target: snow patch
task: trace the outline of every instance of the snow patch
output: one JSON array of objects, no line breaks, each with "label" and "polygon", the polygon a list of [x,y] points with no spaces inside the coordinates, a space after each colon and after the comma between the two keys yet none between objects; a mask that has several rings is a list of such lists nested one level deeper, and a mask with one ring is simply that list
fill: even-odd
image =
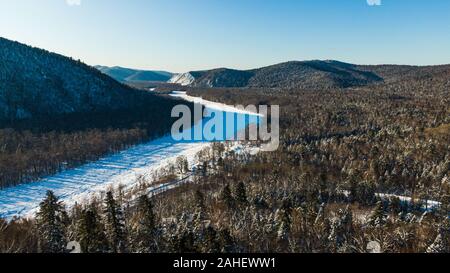
[{"label": "snow patch", "polygon": [[188,72],[189,73],[184,73],[175,75],[167,82],[170,83],[179,84],[183,86],[188,86],[192,84],[195,80],[195,78],[192,74]]},{"label": "snow patch", "polygon": [[257,117],[263,117],[263,115],[261,114],[245,110],[246,109],[239,109],[234,106],[224,104],[205,100],[199,97],[194,97],[189,95],[188,96],[186,92],[182,91],[173,91],[171,95],[172,97],[176,97],[181,98],[184,100],[195,103],[204,105],[205,107],[213,110],[217,110],[227,112],[232,112],[240,114],[259,116]]}]

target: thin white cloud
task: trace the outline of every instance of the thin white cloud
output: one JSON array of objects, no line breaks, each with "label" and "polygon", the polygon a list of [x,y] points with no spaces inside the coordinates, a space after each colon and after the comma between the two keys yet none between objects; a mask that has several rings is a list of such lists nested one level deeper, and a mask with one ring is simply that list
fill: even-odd
[{"label": "thin white cloud", "polygon": [[81,0],[66,0],[66,4],[70,6],[80,6],[81,4]]},{"label": "thin white cloud", "polygon": [[382,4],[381,1],[382,0],[367,0],[367,4],[370,6],[380,6]]}]

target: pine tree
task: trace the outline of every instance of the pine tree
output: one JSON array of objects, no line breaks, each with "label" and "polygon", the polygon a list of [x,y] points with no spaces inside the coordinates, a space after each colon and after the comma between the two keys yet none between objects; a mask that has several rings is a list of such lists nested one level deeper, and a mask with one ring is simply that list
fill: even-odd
[{"label": "pine tree", "polygon": [[206,161],[205,160],[202,164],[201,173],[203,177],[207,177],[206,176],[208,172],[208,162]]},{"label": "pine tree", "polygon": [[246,188],[244,183],[243,182],[239,182],[236,187],[235,194],[235,199],[239,205],[246,205],[248,202]]},{"label": "pine tree", "polygon": [[253,200],[252,202],[254,207],[259,210],[261,209],[265,209],[269,208],[269,206],[263,196],[257,195],[256,195]]},{"label": "pine tree", "polygon": [[48,191],[45,199],[40,204],[40,209],[36,216],[36,222],[39,238],[39,244],[40,250],[44,253],[64,253],[67,243],[67,239],[65,235],[67,220],[67,215],[63,205],[54,194],[52,191]]},{"label": "pine tree", "polygon": [[223,189],[221,193],[221,200],[226,204],[229,209],[231,209],[234,207],[235,201],[233,198],[231,191],[231,190],[228,184],[223,188]]},{"label": "pine tree", "polygon": [[219,253],[220,251],[220,245],[217,237],[217,233],[215,229],[211,226],[208,226],[205,231],[204,242],[203,240],[202,249],[202,253]]},{"label": "pine tree", "polygon": [[325,173],[321,173],[319,176],[319,180],[318,182],[320,190],[320,199],[321,203],[326,202],[328,202],[328,200],[330,197],[330,193],[328,189],[329,184],[330,184],[327,179],[327,177]]},{"label": "pine tree", "polygon": [[331,243],[331,247],[334,251],[345,252],[347,251],[346,247],[349,245],[349,241],[353,236],[354,231],[353,224],[353,216],[352,212],[348,206],[345,210],[341,209],[338,212],[335,219],[332,221],[330,233],[328,238]]},{"label": "pine tree", "polygon": [[105,229],[104,225],[101,223],[99,213],[98,215],[97,209],[93,207],[93,208],[83,210],[77,223],[77,240],[80,242],[83,253],[103,253],[108,251],[108,242],[106,238]]},{"label": "pine tree", "polygon": [[292,205],[292,201],[290,200],[291,199],[285,198],[282,203],[281,209],[282,215],[282,219],[280,219],[288,225],[289,227],[292,221],[291,219],[292,215],[292,209],[293,211]]},{"label": "pine tree", "polygon": [[156,251],[157,249],[155,241],[156,231],[156,218],[153,210],[153,206],[151,201],[147,195],[143,195],[139,198],[137,208],[138,206],[137,219],[134,228],[133,244],[135,249],[138,253],[151,253]]},{"label": "pine tree", "polygon": [[198,237],[202,237],[205,228],[205,224],[207,219],[205,213],[201,210],[197,209],[195,213],[193,215],[192,226],[193,230],[197,236]]},{"label": "pine tree", "polygon": [[358,182],[357,178],[353,173],[349,178],[347,182],[349,189],[349,201],[352,203],[358,201]]},{"label": "pine tree", "polygon": [[290,230],[290,226],[284,221],[282,221],[279,226],[277,234],[278,239],[281,240],[287,240],[289,236]]},{"label": "pine tree", "polygon": [[289,237],[290,231],[291,231],[292,215],[292,202],[288,199],[285,198],[282,203],[281,207],[276,213],[276,223],[278,227],[277,234],[278,239],[282,241],[286,241]]},{"label": "pine tree", "polygon": [[391,198],[389,207],[392,212],[398,214],[402,212],[403,210],[403,206],[401,201],[398,197],[395,197]]},{"label": "pine tree", "polygon": [[357,201],[363,204],[369,205],[374,203],[376,190],[374,183],[372,183],[368,181],[362,181],[364,182],[358,184],[357,189]]},{"label": "pine tree", "polygon": [[111,191],[110,190],[107,194],[105,202],[105,212],[104,210],[106,229],[106,233],[109,243],[111,251],[115,253],[124,253],[127,247],[126,238],[125,226],[124,221],[122,210],[115,200]]},{"label": "pine tree", "polygon": [[196,253],[198,252],[196,246],[194,233],[190,231],[184,231],[181,235],[177,236],[174,247],[172,251],[178,253]]},{"label": "pine tree", "polygon": [[369,222],[368,220],[369,225],[377,227],[385,225],[387,217],[386,213],[384,209],[383,203],[381,201],[377,203],[375,208],[372,212],[369,218]]},{"label": "pine tree", "polygon": [[196,209],[198,209],[204,211],[206,207],[205,204],[205,198],[203,193],[199,190],[198,189],[195,193],[195,199]]},{"label": "pine tree", "polygon": [[233,238],[230,233],[228,229],[225,228],[225,229],[220,230],[218,236],[218,240],[220,248],[220,252],[223,253],[231,253],[235,252],[235,243]]}]

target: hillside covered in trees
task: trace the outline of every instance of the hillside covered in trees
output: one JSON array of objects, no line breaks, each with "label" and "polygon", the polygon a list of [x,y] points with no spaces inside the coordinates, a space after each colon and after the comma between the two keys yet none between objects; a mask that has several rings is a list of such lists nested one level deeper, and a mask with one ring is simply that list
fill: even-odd
[{"label": "hillside covered in trees", "polygon": [[450,66],[446,65],[438,66],[425,66],[379,65],[358,65],[330,60],[325,61],[315,60],[313,61],[293,61],[256,69],[248,70],[239,70],[223,68],[204,71],[194,71],[182,74],[172,79],[172,82],[191,87],[202,88],[262,88],[285,89],[316,89],[327,90],[341,88],[357,87],[404,81],[408,79],[425,78],[429,78],[439,73],[448,73]]},{"label": "hillside covered in trees", "polygon": [[359,70],[356,65],[335,61],[316,61],[293,61],[256,69],[246,71],[222,68],[205,71],[195,71],[187,73],[175,83],[197,87],[246,87],[269,88],[335,88],[365,85],[383,80],[375,74],[367,71]]}]

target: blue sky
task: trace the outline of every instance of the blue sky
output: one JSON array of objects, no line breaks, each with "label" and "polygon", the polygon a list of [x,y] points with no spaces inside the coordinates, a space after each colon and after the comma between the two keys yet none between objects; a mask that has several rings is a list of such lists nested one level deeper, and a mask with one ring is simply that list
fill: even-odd
[{"label": "blue sky", "polygon": [[376,2],[380,0],[0,0],[0,36],[43,48],[79,59],[89,64],[116,65],[146,69],[161,69],[177,72],[222,67],[239,68],[243,69],[263,66],[290,60],[331,59],[363,64],[377,64],[386,63],[423,65],[450,63],[450,0],[382,0],[380,5],[369,5],[367,1]]}]

